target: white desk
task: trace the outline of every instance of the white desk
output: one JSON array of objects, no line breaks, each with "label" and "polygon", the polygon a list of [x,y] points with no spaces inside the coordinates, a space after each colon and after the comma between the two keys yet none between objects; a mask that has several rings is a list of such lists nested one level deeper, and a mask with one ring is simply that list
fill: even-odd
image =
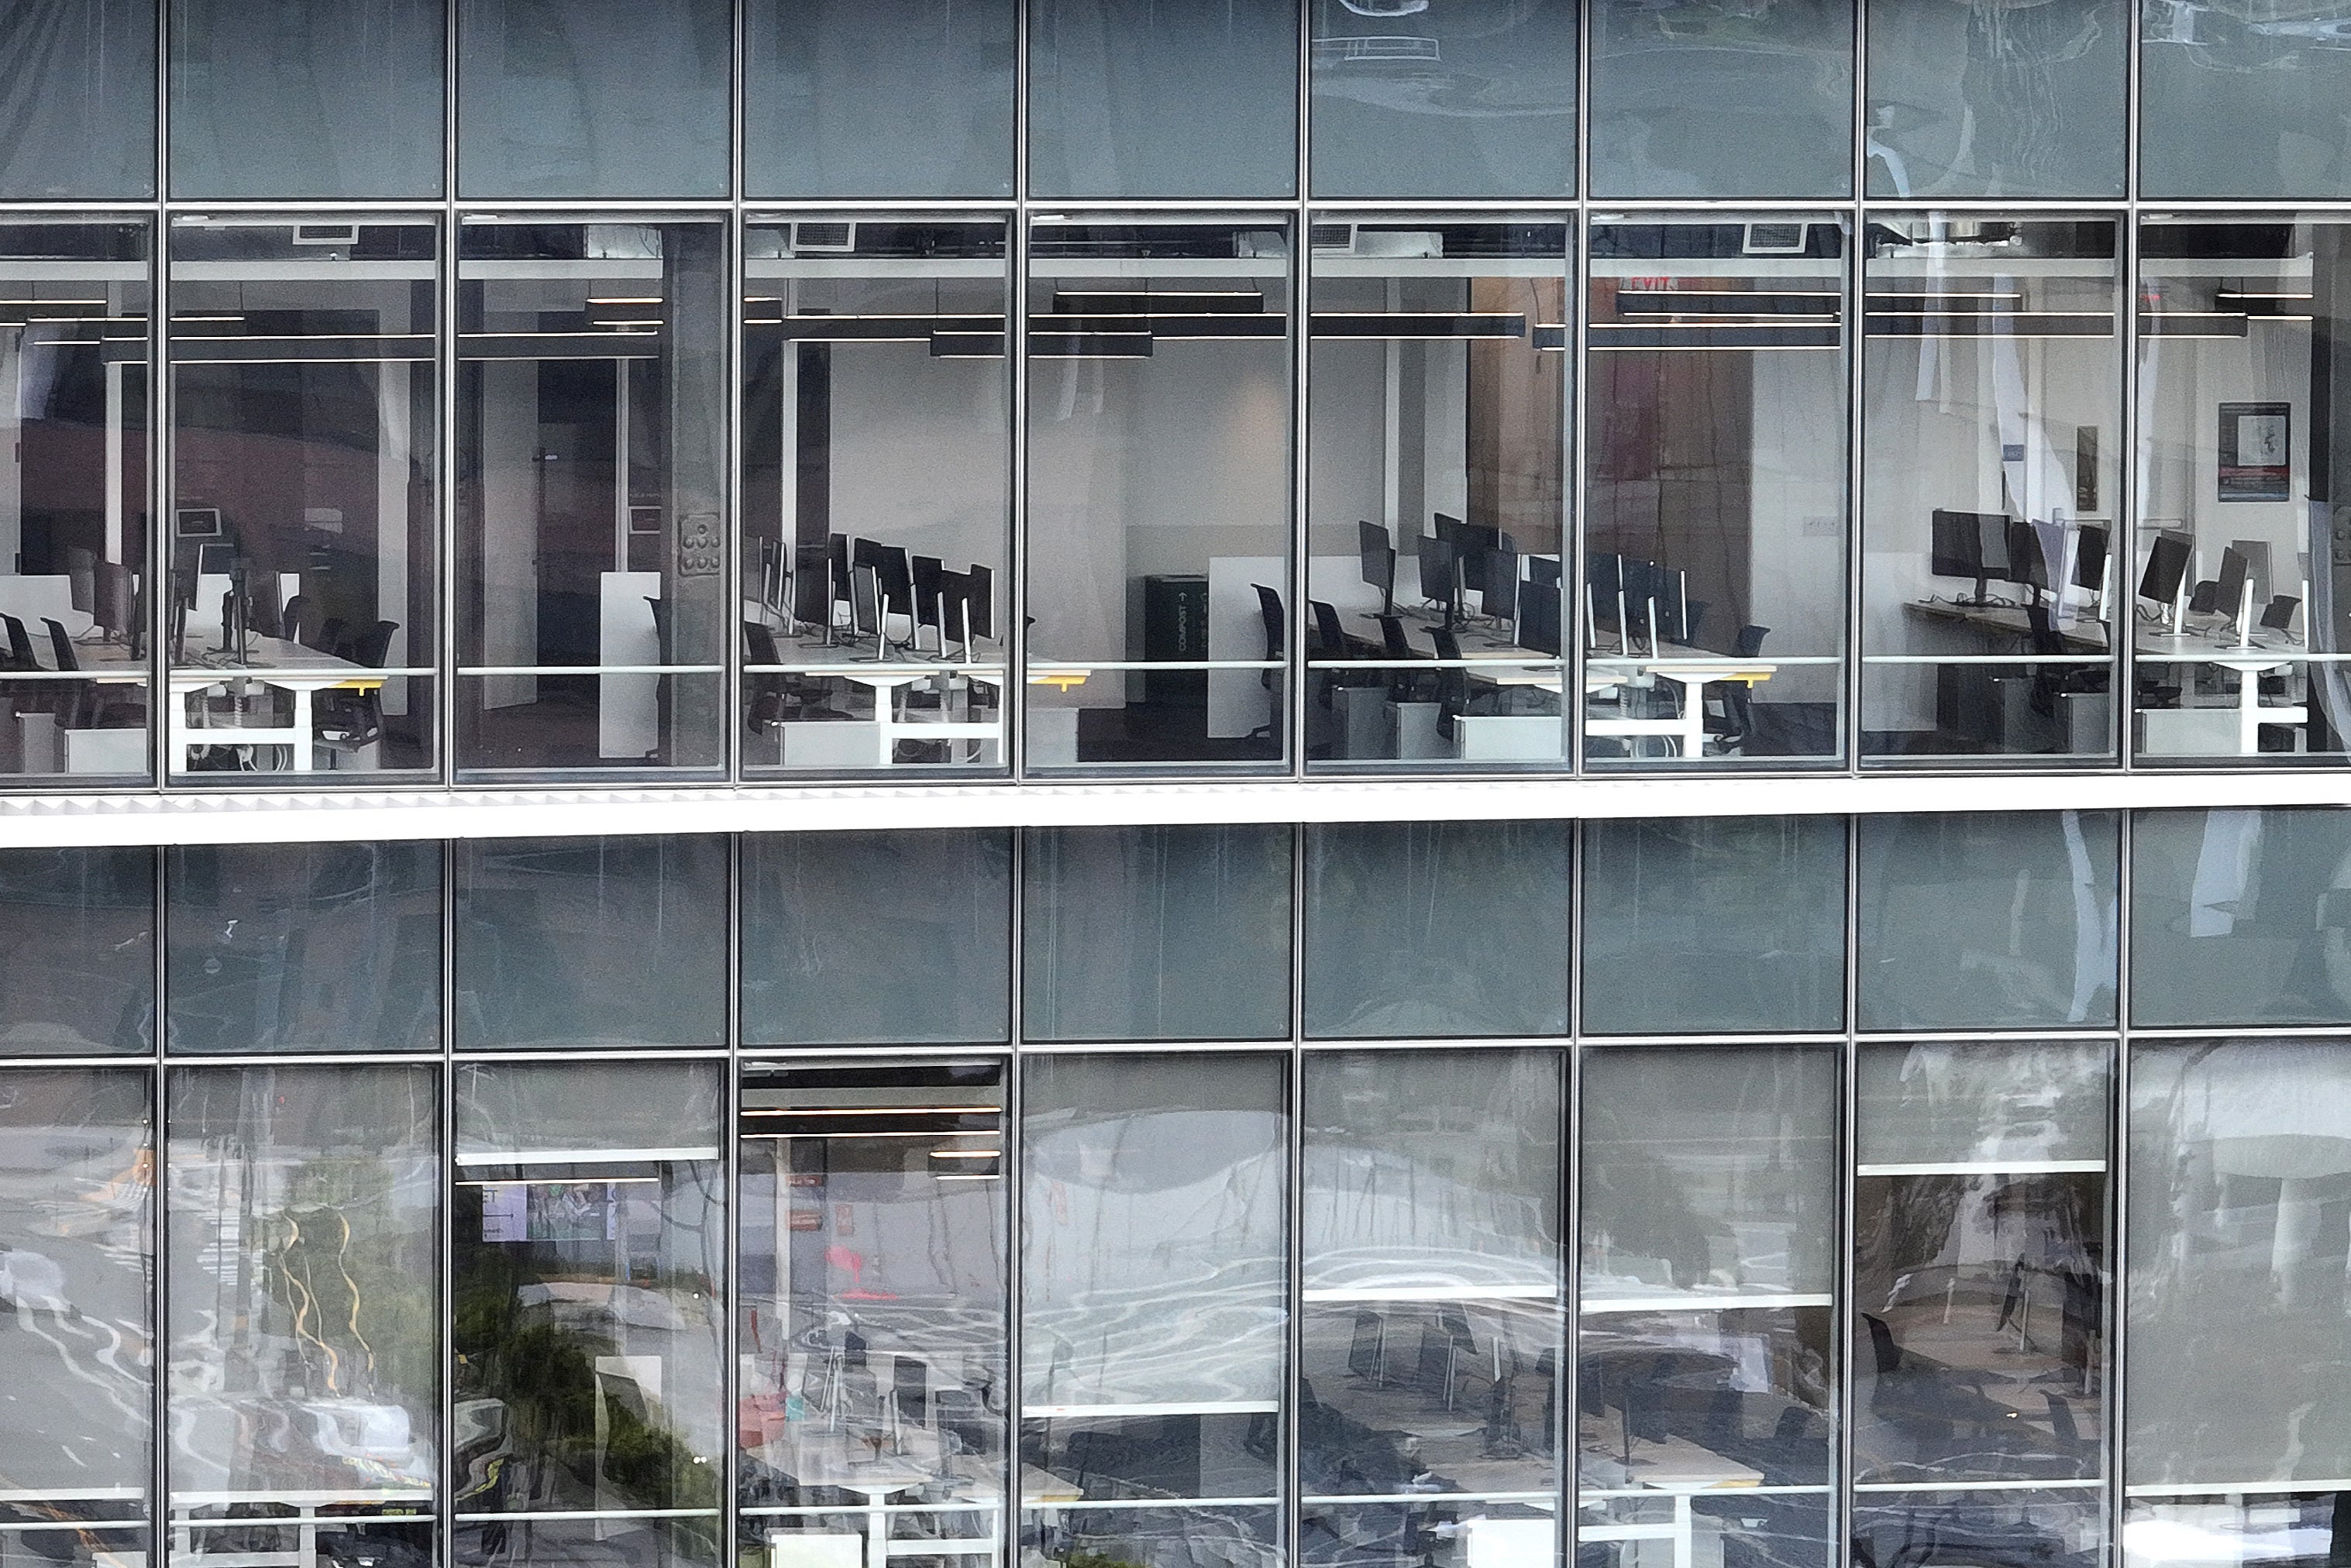
[{"label": "white desk", "polygon": [[971,740],[996,746],[1000,758],[1003,733],[1001,704],[996,708],[997,717],[989,721],[914,719],[902,716],[900,699],[904,687],[946,676],[965,678],[968,683],[1000,686],[1003,676],[999,667],[953,663],[891,661],[872,657],[851,646],[800,643],[780,647],[780,664],[746,665],[746,676],[781,674],[845,679],[869,688],[874,699],[875,764],[885,768],[893,765],[895,744],[900,740]]},{"label": "white desk", "polygon": [[[380,685],[384,676],[364,666],[287,640],[256,635],[247,638],[248,658],[242,664],[230,662],[227,655],[203,655],[222,663],[175,667],[170,671],[168,755],[184,770],[190,749],[203,746],[277,745],[289,747],[292,771],[312,771],[315,737],[312,720],[315,693],[324,689]],[[245,678],[288,692],[292,701],[292,722],[287,727],[232,725],[215,728],[193,723],[188,714],[188,698],[200,690]]]},{"label": "white desk", "polygon": [[1771,678],[1779,667],[1773,662],[1712,653],[1665,641],[1651,654],[1592,653],[1586,656],[1583,683],[1585,695],[1628,684],[1643,674],[1672,682],[1680,688],[1679,713],[1662,718],[1596,718],[1586,714],[1583,731],[1590,737],[1621,737],[1656,736],[1676,740],[1683,758],[1703,757],[1705,739],[1702,687],[1710,682],[1733,681],[1751,685]]},{"label": "white desk", "polygon": [[[2238,755],[2258,755],[2260,727],[2264,725],[2306,725],[2310,716],[2306,705],[2290,705],[2264,707],[2260,704],[2259,674],[2292,665],[2308,653],[2301,640],[2279,637],[2269,645],[2241,646],[2232,640],[2195,633],[2159,633],[2141,631],[2136,641],[2137,658],[2139,662],[2208,664],[2238,672],[2238,701],[2235,706]],[[2193,709],[2141,709],[2143,718],[2171,712],[2194,713]],[[2149,752],[2159,749],[2150,743]]]},{"label": "white desk", "polygon": [[[319,1563],[318,1536],[321,1524],[335,1530],[369,1521],[318,1517],[323,1507],[374,1507],[416,1506],[429,1511],[434,1496],[429,1490],[300,1490],[177,1492],[171,1494],[171,1560],[192,1568],[312,1568]],[[202,1536],[221,1529],[295,1529],[298,1543],[292,1552],[215,1552],[201,1550]],[[295,1518],[192,1521],[186,1516],[196,1509],[266,1505],[295,1508]],[[428,1511],[416,1515],[414,1524],[429,1529],[432,1519]]]},{"label": "white desk", "polygon": [[[1672,1497],[1671,1520],[1650,1522],[1580,1524],[1575,1535],[1581,1542],[1665,1540],[1671,1543],[1675,1568],[1695,1568],[1695,1496],[1704,1491],[1754,1488],[1763,1480],[1761,1472],[1677,1437],[1659,1440],[1640,1439],[1632,1443],[1629,1462],[1618,1461],[1626,1475],[1624,1488],[1582,1490],[1578,1502],[1583,1506],[1613,1499],[1637,1498],[1644,1492],[1664,1492]],[[1593,1439],[1600,1449],[1607,1448],[1604,1432]]]}]

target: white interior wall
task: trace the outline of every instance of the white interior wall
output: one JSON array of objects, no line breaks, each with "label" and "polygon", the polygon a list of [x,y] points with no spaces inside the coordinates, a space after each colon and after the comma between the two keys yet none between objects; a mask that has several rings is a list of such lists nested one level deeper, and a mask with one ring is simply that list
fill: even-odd
[{"label": "white interior wall", "polygon": [[[2274,580],[2268,591],[2303,597],[2295,557],[2307,549],[2309,350],[2306,322],[2255,320],[2243,339],[2167,338],[2147,341],[2141,387],[2141,525],[2127,586],[2134,590],[2153,531],[2163,527],[2187,528],[2197,537],[2191,581],[2218,577],[2222,551],[2237,538],[2267,542]],[[2290,498],[2279,502],[2222,501],[2218,497],[2219,405],[2237,402],[2281,402],[2290,405]]]},{"label": "white interior wall", "polygon": [[[1844,643],[1844,444],[1823,433],[1841,430],[1845,416],[1843,356],[1833,352],[1756,352],[1751,415],[1749,614],[1751,623],[1770,628],[1764,652],[1782,656],[1835,654]],[[1753,690],[1757,702],[1834,701],[1838,685],[1834,666],[1784,667]],[[1709,608],[1706,642],[1725,647],[1737,630],[1719,620],[1736,612],[1731,605]]]},{"label": "white interior wall", "polygon": [[[536,568],[538,467],[537,459],[538,366],[530,361],[492,361],[482,363],[482,556],[480,563],[485,622],[484,659],[491,665],[529,665],[536,663],[538,590]],[[483,706],[490,709],[536,701],[536,678],[528,675],[496,675],[482,680]]]},{"label": "white interior wall", "polygon": [[1008,422],[1001,360],[933,359],[925,343],[837,345],[831,356],[831,531],[905,547],[910,553],[936,557],[951,571],[981,563],[1002,574],[1008,477],[1003,443]]}]

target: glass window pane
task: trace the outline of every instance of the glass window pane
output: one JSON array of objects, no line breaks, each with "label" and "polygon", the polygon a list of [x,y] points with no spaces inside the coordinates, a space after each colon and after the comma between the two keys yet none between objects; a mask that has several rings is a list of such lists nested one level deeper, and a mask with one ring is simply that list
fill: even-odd
[{"label": "glass window pane", "polygon": [[731,5],[724,0],[458,0],[458,174],[461,194],[468,197],[633,198],[724,197],[729,188],[728,110],[733,49]]},{"label": "glass window pane", "polygon": [[[1226,1054],[1213,1058],[1046,1056],[1024,1063],[1021,1427],[1022,1554],[1076,1568],[1103,1561],[1277,1563],[1286,1316],[1286,1061],[1273,1055]],[[1113,1500],[1139,1506],[1063,1510],[1053,1505]]]},{"label": "glass window pane", "polygon": [[1291,832],[1283,825],[1036,829],[1027,838],[1023,873],[1025,1036],[1050,1040],[1249,1040],[1289,1036]]},{"label": "glass window pane", "polygon": [[0,200],[66,198],[138,199],[155,195],[156,81],[154,0],[16,0],[0,12],[0,104],[5,104],[9,133],[0,143]]},{"label": "glass window pane", "polygon": [[1568,945],[1573,824],[1562,821],[1350,824],[1310,827],[1306,831],[1304,1026],[1309,1036],[1370,1038],[1555,1035],[1568,1030]]},{"label": "glass window pane", "polygon": [[1842,668],[1846,626],[1847,511],[1844,222],[1793,219],[1597,225],[1592,235],[1585,544],[1585,757],[1599,768],[1741,758],[1834,758],[1843,753]]},{"label": "glass window pane", "polygon": [[749,0],[746,7],[745,181],[753,197],[1008,196],[1013,192],[1014,139],[1013,101],[1019,0],[964,0],[945,6],[929,0]]},{"label": "glass window pane", "polygon": [[455,1549],[461,1562],[502,1561],[536,1568],[602,1561],[661,1568],[715,1568],[725,1448],[720,1384],[727,1236],[717,1062],[579,1062],[458,1066],[453,1243]]},{"label": "glass window pane", "polygon": [[[2345,1495],[2335,1489],[2312,1493],[2249,1490],[2195,1495],[2195,1489],[2179,1489],[2177,1492],[2133,1497],[2126,1504],[2122,1540],[2125,1568],[2216,1568],[2252,1561],[2323,1558],[2337,1535],[2336,1511]],[[2351,1527],[2351,1512],[2346,1512],[2344,1523]]]},{"label": "glass window pane", "polygon": [[[1583,1548],[1614,1568],[1633,1568],[1667,1550],[1712,1560],[1823,1564],[1833,1558],[1829,1486],[1835,1445],[1837,1370],[1833,1311],[1838,1061],[1834,1047],[1683,1048],[1593,1051],[1583,1063],[1578,1402],[1578,1511]],[[1718,1488],[1771,1490],[1750,1500],[1697,1508],[1688,1494]]]},{"label": "glass window pane", "polygon": [[2342,49],[2343,16],[2339,5],[2315,3],[2273,13],[2217,12],[2184,0],[2151,0],[2140,10],[2140,98],[2148,110],[2140,124],[2140,188],[2145,197],[2332,198],[2351,194],[2351,139],[2336,109],[2351,90],[2351,59]]},{"label": "glass window pane", "polygon": [[173,1051],[382,1051],[437,1049],[440,1044],[442,844],[430,842],[194,846],[167,850],[167,1043]]},{"label": "glass window pane", "polygon": [[717,223],[467,223],[460,234],[457,370],[459,768],[468,777],[499,779],[563,771],[716,774],[723,762],[723,661],[730,629],[726,612],[726,247]]},{"label": "glass window pane", "polygon": [[1926,762],[1958,754],[2107,760],[2114,755],[2113,668],[2119,567],[2113,559],[2120,462],[2120,276],[2115,224],[2098,219],[1988,220],[1970,215],[1877,214],[1869,222],[1865,269],[1863,743],[1865,756]]},{"label": "glass window pane", "polygon": [[2351,396],[2351,354],[2336,345],[2351,329],[2351,223],[2305,220],[2250,223],[2148,222],[2140,226],[2137,550],[2117,568],[2135,572],[2137,615],[2133,675],[2137,754],[2150,758],[2286,764],[2321,756],[2340,761],[2351,713],[2351,654],[2336,647],[2351,634],[2351,569],[2325,497],[2351,492],[2351,446],[2336,441],[2331,410]]},{"label": "glass window pane", "polygon": [[2134,825],[2131,925],[2132,1019],[2138,1025],[2316,1024],[2351,1020],[2351,814],[2326,810],[2220,810],[2140,814]]},{"label": "glass window pane", "polygon": [[1864,1030],[2008,1028],[2110,1025],[2114,1019],[2118,912],[2118,818],[2112,813],[1868,814],[1860,818],[1858,1027]]},{"label": "glass window pane", "polygon": [[1760,6],[1745,0],[1597,0],[1593,8],[1591,186],[1598,196],[1834,197],[1851,192],[1854,80],[1854,0],[1801,0]]},{"label": "glass window pane", "polygon": [[1925,7],[1901,0],[1867,0],[1867,195],[1900,198],[2120,196],[2125,185],[2126,86],[2130,26],[2129,0],[2052,0],[2024,7],[1981,0]]},{"label": "glass window pane", "polygon": [[1982,1568],[2097,1568],[2108,1562],[2106,1505],[2100,1488],[2071,1488],[1867,1493],[1856,1498],[1853,1516],[1855,1558],[1874,1562],[1916,1561],[1923,1555],[1962,1554]]},{"label": "glass window pane", "polygon": [[1311,188],[1316,196],[1511,197],[1566,194],[1574,183],[1577,8],[1572,0],[1533,0],[1505,7],[1399,9],[1374,5],[1316,5],[1311,9]]},{"label": "glass window pane", "polygon": [[1248,5],[1159,4],[1155,0],[1029,0],[1029,127],[1031,192],[1038,196],[1281,196],[1297,190],[1296,132],[1300,31],[1297,0],[1262,0]]},{"label": "glass window pane", "polygon": [[1011,439],[1008,220],[942,221],[829,217],[748,228],[744,334],[744,767],[747,772],[1003,769],[1005,646],[998,582],[1008,561]]},{"label": "glass window pane", "polygon": [[154,851],[143,848],[15,849],[0,852],[0,1047],[11,1055],[57,1055],[148,1051],[154,1039]]},{"label": "glass window pane", "polygon": [[446,14],[444,0],[346,0],[330,7],[289,0],[172,0],[171,192],[175,198],[434,198],[442,193]]},{"label": "glass window pane", "polygon": [[179,1558],[311,1551],[323,1559],[423,1561],[432,1551],[440,1452],[438,1069],[427,1066],[180,1068],[167,1080],[170,1244],[167,1307],[172,1358],[167,1475]]},{"label": "glass window pane", "polygon": [[10,1488],[0,1506],[0,1560],[92,1568],[108,1560],[146,1563],[155,1347],[152,1319],[153,1163],[147,1074],[137,1071],[12,1069],[0,1077],[0,1293],[9,1298],[8,1419],[0,1425],[0,1469]]},{"label": "glass window pane", "polygon": [[73,775],[76,784],[142,780],[150,775],[147,605],[150,230],[139,223],[31,223],[0,225],[0,264],[10,275],[0,313],[0,774],[22,780]]},{"label": "glass window pane", "polygon": [[741,1030],[745,1042],[768,1045],[996,1042],[1008,1038],[1011,835],[1008,830],[818,833],[745,836],[743,851]]},{"label": "glass window pane", "polygon": [[725,1043],[727,842],[724,839],[680,835],[650,838],[459,841],[455,864],[455,971],[459,1049],[545,1045],[719,1045]]},{"label": "glass window pane", "polygon": [[1307,614],[1291,616],[1308,660],[1307,749],[1311,768],[1391,770],[1399,758],[1438,768],[1560,768],[1567,751],[1562,629],[1566,405],[1568,398],[1567,225],[1557,222],[1470,224],[1431,219],[1353,223],[1326,212],[1311,225]]},{"label": "glass window pane", "polygon": [[1597,1034],[1831,1030],[1842,1028],[1845,865],[1844,818],[1792,817],[1587,822],[1582,884],[1586,902],[1582,967],[1584,1028]]},{"label": "glass window pane", "polygon": [[1003,1063],[938,1062],[746,1067],[738,1124],[743,1196],[738,1228],[742,1287],[736,1340],[742,1364],[737,1416],[739,1537],[747,1558],[763,1542],[768,1563],[811,1559],[852,1542],[855,1561],[940,1554],[956,1562],[994,1554],[1002,1528],[1007,1448],[1006,1306],[1008,1213],[1003,1159],[1007,1088]]},{"label": "glass window pane", "polygon": [[2343,1334],[2346,1283],[2346,1176],[2351,1173],[2351,1051],[2339,1040],[2180,1042],[2135,1047],[2130,1077],[2126,1426],[2125,1445],[2131,1487],[2273,1490],[2295,1480],[2333,1481],[2351,1471],[2351,1361]]},{"label": "glass window pane", "polygon": [[1395,1561],[1389,1554],[1415,1540],[1436,1568],[1551,1561],[1557,1548],[1562,1341],[1563,1059],[1554,1051],[1317,1052],[1305,1058],[1301,1120],[1303,1198],[1300,1464],[1303,1552],[1314,1561]]},{"label": "glass window pane", "polygon": [[1033,228],[1028,298],[1029,612],[1026,761],[1030,770],[1279,763],[1285,755],[1287,612],[1292,526],[1288,221],[1269,214],[1254,220],[1128,225],[1039,221]]},{"label": "glass window pane", "polygon": [[[300,224],[181,215],[172,228],[169,357],[172,379],[173,460],[169,614],[172,678],[169,766],[174,773],[426,774],[435,766],[433,672],[437,650],[437,225],[430,221]],[[220,669],[253,673],[235,681],[210,675]]]},{"label": "glass window pane", "polygon": [[[1855,1481],[1869,1487],[1873,1517],[1855,1520],[1857,1549],[1926,1536],[1942,1521],[1964,1534],[2005,1525],[1980,1544],[2001,1565],[2078,1552],[2094,1563],[2102,1531],[2068,1547],[2066,1521],[2095,1522],[2102,1507],[2106,1396],[2108,1045],[2067,1044],[1866,1046],[1857,1056],[1855,1242]],[[2046,1493],[1953,1495],[1938,1486],[2009,1480],[2035,1483]],[[2038,1516],[2028,1506],[2035,1499],[2085,1511]]]}]

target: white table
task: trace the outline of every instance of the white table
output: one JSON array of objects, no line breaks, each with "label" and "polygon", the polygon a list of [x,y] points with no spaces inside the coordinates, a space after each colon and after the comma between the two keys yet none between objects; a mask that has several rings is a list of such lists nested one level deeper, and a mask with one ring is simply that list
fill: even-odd
[{"label": "white table", "polygon": [[[329,688],[381,684],[382,674],[367,667],[285,639],[256,635],[247,639],[247,658],[242,663],[231,662],[226,655],[215,655],[222,663],[175,667],[169,672],[169,752],[184,769],[191,748],[206,746],[277,745],[289,747],[292,771],[306,772],[313,769],[313,712],[315,693]],[[191,722],[187,698],[202,689],[245,678],[289,693],[293,719],[289,726],[228,726],[214,728]]]},{"label": "white table", "polygon": [[[2136,643],[2138,662],[2208,664],[2237,671],[2240,681],[2236,706],[2238,755],[2252,756],[2259,753],[2259,729],[2265,725],[2300,725],[2308,723],[2309,710],[2305,705],[2264,706],[2260,704],[2259,675],[2271,670],[2291,666],[2308,653],[2299,640],[2283,639],[2270,645],[2246,645],[2195,633],[2141,633]],[[2143,715],[2189,710],[2143,709]]]},{"label": "white table", "polygon": [[[318,1533],[321,1523],[333,1530],[369,1521],[330,1517],[321,1521],[317,1511],[325,1507],[419,1505],[429,1511],[434,1493],[424,1488],[373,1490],[250,1490],[172,1493],[171,1500],[171,1559],[190,1568],[312,1568],[318,1562]],[[274,1528],[295,1529],[298,1543],[292,1552],[231,1552],[195,1550],[192,1541],[206,1531],[226,1529]],[[186,1515],[198,1508],[243,1507],[265,1504],[296,1509],[296,1518],[191,1521]],[[430,1528],[430,1512],[417,1514],[415,1523]]]},{"label": "white table", "polygon": [[1675,1568],[1695,1568],[1695,1496],[1705,1491],[1754,1488],[1762,1482],[1762,1473],[1677,1437],[1658,1440],[1639,1439],[1632,1443],[1626,1488],[1581,1490],[1579,1502],[1640,1497],[1644,1492],[1663,1492],[1672,1496],[1671,1521],[1614,1524],[1581,1524],[1575,1533],[1579,1542],[1666,1540],[1671,1542]]},{"label": "white table", "polygon": [[900,717],[900,695],[904,687],[942,676],[963,676],[967,681],[1000,686],[1003,673],[997,667],[938,662],[891,662],[867,656],[846,645],[804,644],[781,648],[782,663],[746,665],[746,676],[781,674],[846,679],[871,689],[875,707],[876,764],[886,768],[893,764],[895,744],[900,740],[973,740],[1000,745],[1003,736],[1000,704],[996,719],[988,721],[917,720]]},{"label": "white table", "polygon": [[1680,687],[1679,713],[1662,718],[1593,718],[1587,712],[1583,730],[1588,737],[1621,737],[1656,736],[1676,740],[1683,758],[1703,757],[1705,738],[1702,687],[1711,682],[1734,681],[1751,685],[1771,678],[1778,667],[1773,662],[1715,653],[1666,641],[1652,654],[1590,653],[1585,661],[1583,688],[1586,695],[1626,684],[1645,673],[1671,682]]}]

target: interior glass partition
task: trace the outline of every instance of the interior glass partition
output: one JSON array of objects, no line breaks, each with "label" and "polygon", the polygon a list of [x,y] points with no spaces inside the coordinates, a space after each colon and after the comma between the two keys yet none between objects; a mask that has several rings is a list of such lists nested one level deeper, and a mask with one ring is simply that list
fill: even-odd
[{"label": "interior glass partition", "polygon": [[1597,769],[1842,757],[1847,555],[1846,489],[1845,224],[1837,218],[1718,216],[1703,220],[1595,223],[1591,238],[1583,582],[1583,757]]},{"label": "interior glass partition", "polygon": [[420,1562],[431,1552],[439,1493],[441,1381],[438,1369],[439,1071],[430,1065],[180,1068],[167,1076],[169,1422],[170,1562],[193,1567],[226,1561]]},{"label": "interior glass partition", "polygon": [[831,215],[752,224],[745,235],[742,612],[745,773],[1004,768],[1011,444],[1008,220]]},{"label": "interior glass partition", "polygon": [[2105,1561],[2107,1402],[2109,1045],[2102,1042],[1864,1046],[1856,1061],[1854,1237],[1854,1560],[1886,1565],[1965,1553],[1973,1563],[2092,1567]]},{"label": "interior glass partition", "polygon": [[1534,1565],[1560,1560],[1559,1475],[1564,1322],[1563,1195],[1564,1060],[1557,1051],[1315,1052],[1305,1062],[1302,1103],[1301,1362],[1298,1375],[1302,1564]]},{"label": "interior glass partition", "polygon": [[1047,1055],[1023,1064],[1022,1330],[1019,1544],[1023,1560],[1081,1568],[1106,1563],[1219,1563],[1237,1568],[1277,1568],[1283,1560],[1281,1465],[1287,1286],[1287,1059],[1264,1052],[1204,1056]]},{"label": "interior glass partition", "polygon": [[7,1421],[0,1424],[0,1561],[85,1568],[152,1562],[149,1533],[155,1351],[152,1321],[154,1160],[145,1071],[16,1069],[0,1074],[0,1295],[8,1304]]},{"label": "interior glass partition", "polygon": [[2128,609],[2113,541],[2120,496],[2120,262],[2114,220],[2036,214],[2029,219],[1879,213],[1870,215],[1863,254],[1862,756],[1886,762],[1954,755],[2098,762],[2115,756],[2114,687],[2116,614]]},{"label": "interior glass partition", "polygon": [[78,785],[141,779],[149,775],[150,640],[147,634],[151,229],[142,222],[64,221],[0,225],[0,263],[9,280],[0,290],[0,773],[21,782],[72,777]]},{"label": "interior glass partition", "polygon": [[778,1564],[920,1563],[924,1568],[969,1568],[998,1558],[1006,1491],[1008,1383],[1006,1361],[1008,1198],[1004,1157],[1008,1114],[1005,1063],[931,1060],[747,1065],[737,1113],[740,1156],[737,1455],[738,1561]]},{"label": "interior glass partition", "polygon": [[716,222],[517,220],[469,216],[460,227],[457,269],[458,771],[487,779],[567,772],[715,776],[725,761],[723,662],[728,639],[725,542],[727,362],[726,229]]},{"label": "interior glass partition", "polygon": [[1032,224],[1027,294],[1028,495],[1027,763],[1029,770],[1270,767],[1286,756],[1291,522],[1290,232],[1287,218],[1270,214],[1124,224],[1039,216]]},{"label": "interior glass partition", "polygon": [[459,1065],[456,1079],[453,1259],[454,1534],[456,1560],[546,1568],[599,1562],[661,1568],[716,1568],[725,1434],[720,1380],[727,1250],[719,1063],[702,1061]]},{"label": "interior glass partition", "polygon": [[2338,453],[2338,417],[2351,378],[2351,223],[2282,214],[2273,220],[2146,221],[2140,229],[2137,519],[2129,568],[2136,630],[2132,685],[2137,755],[2150,760],[2284,764],[2344,756],[2351,710],[2351,444]]},{"label": "interior glass partition", "polygon": [[434,670],[438,658],[438,225],[429,219],[295,222],[178,215],[170,226],[168,351],[172,454],[164,608],[170,685],[163,740],[171,774],[428,774],[436,767]]},{"label": "interior glass partition", "polygon": [[1582,1081],[1581,1272],[1577,1336],[1579,1555],[1617,1568],[1722,1561],[1823,1568],[1836,1558],[1832,1524],[1839,1379],[1833,1317],[1838,1063],[1834,1047],[1681,1047],[1596,1049],[1585,1058]]},{"label": "interior glass partition", "polygon": [[1308,766],[1339,770],[1351,764],[1559,768],[1569,750],[1563,643],[1568,225],[1560,222],[1357,216],[1322,212],[1310,226],[1307,614],[1290,616],[1306,654]]}]

